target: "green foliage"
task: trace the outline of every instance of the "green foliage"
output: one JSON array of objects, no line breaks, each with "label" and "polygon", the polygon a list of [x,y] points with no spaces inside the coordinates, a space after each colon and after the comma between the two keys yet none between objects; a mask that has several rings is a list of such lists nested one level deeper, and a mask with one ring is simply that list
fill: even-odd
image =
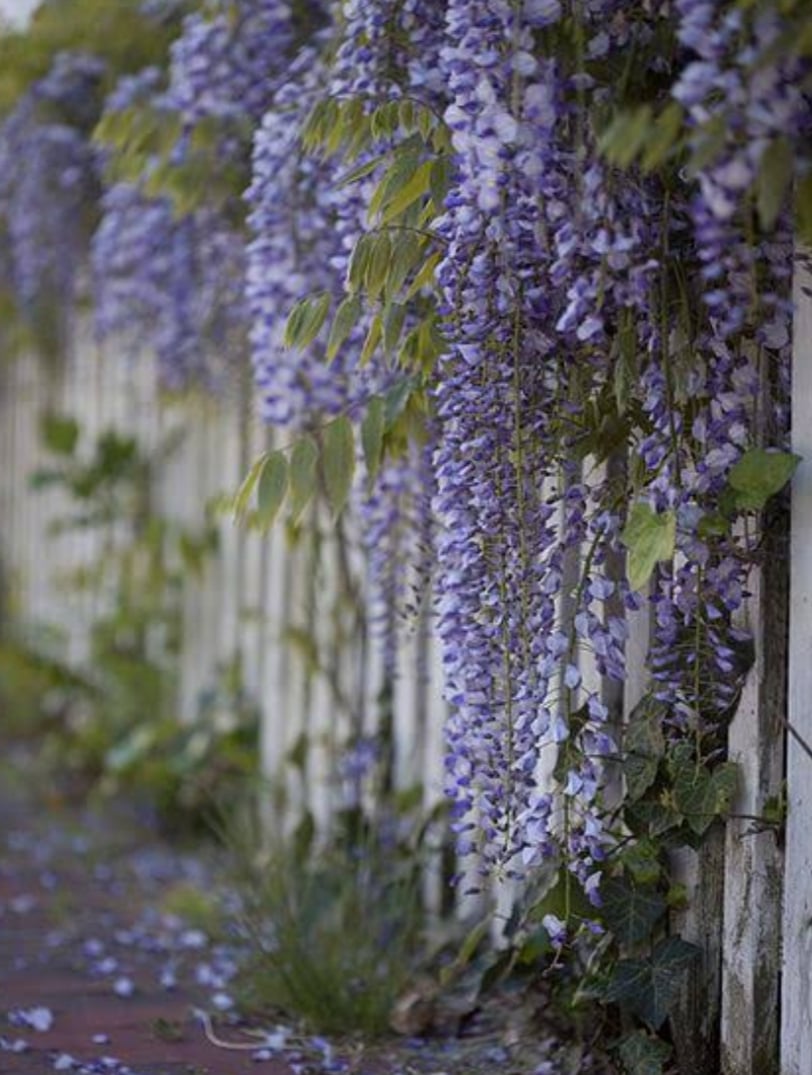
[{"label": "green foliage", "polygon": [[326,492],[328,500],[335,516],[339,516],[346,504],[352,484],[355,465],[354,432],[350,420],[346,417],[338,417],[326,427],[323,437],[323,464]]},{"label": "green foliage", "polygon": [[217,682],[201,698],[198,712],[193,723],[181,727],[173,715],[161,721],[141,719],[110,745],[105,755],[100,790],[103,794],[118,794],[123,790],[150,800],[165,831],[174,836],[187,831],[208,832],[215,821],[220,826],[254,789],[259,776],[259,710],[244,690],[239,664],[222,668]]},{"label": "green foliage", "polygon": [[651,699],[646,697],[633,709],[624,732],[623,749],[623,771],[626,782],[627,795],[630,801],[636,801],[651,788],[656,778],[660,762],[665,752],[665,741],[661,723],[662,715],[661,708],[651,704]]},{"label": "green foliage", "polygon": [[394,1003],[409,982],[422,949],[419,870],[414,847],[391,847],[358,813],[350,812],[327,842],[316,842],[312,823],[303,828],[298,838],[277,842],[269,853],[257,856],[257,838],[252,829],[240,839],[232,830],[230,842],[242,867],[240,886],[245,901],[243,924],[257,954],[241,980],[244,1004],[266,1010],[269,1005],[301,1018],[313,1029],[343,1035],[357,1030],[373,1036],[387,1031]]},{"label": "green foliage", "polygon": [[624,880],[610,878],[601,887],[603,917],[620,945],[625,948],[647,939],[666,911],[666,902],[656,891],[629,883]]},{"label": "green foliage", "polygon": [[[69,774],[83,788],[111,794],[124,785],[150,797],[161,816],[197,819],[210,808],[212,795],[237,775],[256,772],[256,713],[241,696],[241,688],[233,687],[227,703],[222,700],[225,685],[214,692],[193,729],[178,729],[175,711],[181,631],[181,603],[185,585],[200,577],[216,548],[216,532],[207,526],[193,531],[155,513],[150,494],[154,474],[171,453],[175,444],[166,441],[151,458],[144,456],[134,438],[103,430],[92,445],[84,445],[79,427],[70,416],[48,414],[41,423],[42,445],[52,458],[31,477],[33,488],[60,488],[67,506],[50,524],[53,535],[79,530],[95,535],[93,558],[73,568],[58,581],[71,593],[87,593],[102,611],[90,626],[90,656],[87,666],[72,674],[76,684],[88,684],[78,699],[61,708],[62,720],[49,724],[43,754],[56,772]],[[267,513],[274,493],[265,480],[261,504]],[[235,680],[229,673],[222,684]]]},{"label": "green foliage", "polygon": [[[359,238],[352,253],[348,273],[349,296],[336,308],[328,335],[327,356],[331,361],[357,324],[366,308],[369,314],[369,326],[361,357],[362,366],[380,346],[399,366],[429,374],[446,345],[437,324],[434,294],[434,272],[439,256],[430,223],[441,213],[450,180],[450,135],[444,123],[428,107],[411,100],[388,102],[373,108],[362,97],[339,100],[327,98],[316,103],[302,130],[302,144],[306,152],[327,156],[337,155],[350,165],[361,152],[382,149],[361,165],[349,169],[337,184],[343,187],[374,176],[376,185],[369,201],[369,230]],[[329,301],[322,295],[306,298],[291,311],[287,338],[292,346],[305,346],[317,336],[327,316]]]},{"label": "green foliage", "polygon": [[7,630],[0,637],[0,708],[3,714],[3,730],[13,738],[33,739],[59,727],[72,711],[93,701],[95,694],[94,684],[80,673],[70,668],[60,655],[60,640],[36,631]]},{"label": "green foliage", "polygon": [[257,506],[260,525],[264,527],[270,526],[277,514],[286,494],[288,487],[288,465],[284,453],[278,451],[272,453],[265,459],[259,475],[257,494]]},{"label": "green foliage", "polygon": [[606,1001],[619,1003],[642,1019],[654,1030],[659,1029],[665,1021],[680,987],[691,965],[701,954],[698,948],[676,937],[670,937],[660,942],[648,958],[621,960],[617,963],[605,991],[604,997]]},{"label": "green foliage", "polygon": [[627,570],[629,581],[634,590],[641,589],[648,581],[658,562],[669,559],[674,555],[676,539],[676,515],[670,511],[661,513],[655,512],[647,503],[637,503],[632,506],[621,538],[628,551]]},{"label": "green foliage", "polygon": [[422,377],[401,377],[385,395],[371,397],[368,403],[358,433],[349,417],[342,414],[322,427],[299,437],[285,447],[264,453],[253,463],[236,493],[223,499],[219,507],[251,526],[264,530],[271,526],[286,504],[290,522],[297,525],[309,504],[322,494],[336,519],[345,510],[353,482],[356,464],[356,440],[360,438],[369,481],[374,481],[386,453],[396,454],[405,451],[409,443],[422,438],[426,401]]},{"label": "green foliage", "polygon": [[737,766],[732,763],[724,763],[711,770],[693,758],[692,747],[680,744],[672,753],[670,760],[673,782],[674,804],[689,826],[698,835],[703,835],[715,820],[729,811],[737,786]]},{"label": "green foliage", "polygon": [[41,436],[44,447],[51,452],[58,455],[72,456],[77,446],[79,435],[79,427],[75,419],[54,414],[46,414],[43,418],[41,425]]},{"label": "green foliage", "polygon": [[729,483],[735,494],[735,506],[741,510],[761,510],[770,498],[776,494],[787,484],[801,460],[799,455],[778,451],[769,451],[759,448],[754,448],[745,453],[732,468],[729,477]]},{"label": "green foliage", "polygon": [[90,53],[106,61],[108,66],[104,81],[103,93],[112,88],[120,75],[138,71],[151,64],[163,65],[178,24],[177,18],[150,18],[144,15],[141,0],[57,0],[40,4],[28,27],[22,31],[0,33],[0,116],[8,113],[31,83],[45,75],[57,53],[63,51],[81,51]]},{"label": "green foliage", "polygon": [[663,1075],[664,1067],[672,1054],[672,1048],[661,1039],[640,1030],[625,1036],[618,1048],[618,1056],[627,1075]]}]

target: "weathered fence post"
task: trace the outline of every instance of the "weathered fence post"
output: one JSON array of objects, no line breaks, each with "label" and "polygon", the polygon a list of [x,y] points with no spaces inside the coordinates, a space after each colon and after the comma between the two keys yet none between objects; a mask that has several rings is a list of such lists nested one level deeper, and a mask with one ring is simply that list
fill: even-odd
[{"label": "weathered fence post", "polygon": [[812,738],[812,299],[807,292],[812,285],[812,273],[807,265],[797,263],[795,275],[795,304],[792,431],[793,448],[802,458],[793,482],[790,554],[790,606],[787,777],[788,806],[783,916],[783,959],[781,1039],[781,1075],[808,1075],[812,1067],[812,757],[808,751]]},{"label": "weathered fence post", "polygon": [[783,769],[783,722],[786,693],[786,622],[788,589],[786,512],[779,509],[765,524],[762,543],[763,563],[751,572],[750,627],[754,636],[756,657],[729,733],[729,758],[739,766],[739,785],[726,835],[721,1044],[722,1075],[776,1075],[778,1068],[778,1029],[780,966],[781,871],[782,855],[775,829],[760,826],[751,819],[765,815],[768,800],[780,797]]}]

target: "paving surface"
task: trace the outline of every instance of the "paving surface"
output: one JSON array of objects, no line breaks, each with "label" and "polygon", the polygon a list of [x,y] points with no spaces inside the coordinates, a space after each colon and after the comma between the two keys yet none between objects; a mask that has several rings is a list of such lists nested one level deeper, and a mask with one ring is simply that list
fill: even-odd
[{"label": "paving surface", "polygon": [[234,1002],[241,954],[237,942],[209,936],[204,922],[177,914],[179,893],[211,893],[223,871],[212,852],[182,852],[138,820],[130,804],[107,804],[103,810],[77,810],[53,800],[46,805],[34,777],[14,768],[0,748],[0,1075],[44,1075],[55,1070],[87,1075],[381,1075],[605,1075],[610,1069],[551,1032],[544,1016],[524,1021],[519,1045],[514,1025],[517,1002],[510,998],[495,1009],[466,1019],[466,1031],[441,1030],[424,1038],[396,1038],[375,1046],[356,1042],[331,1043],[268,1017],[261,1027],[240,1020]]},{"label": "paving surface", "polygon": [[[314,1069],[311,1059],[303,1054],[300,1067],[294,1047],[292,1061],[258,1049],[262,1042],[245,1036],[238,1026],[222,1025],[233,1002],[228,990],[235,967],[231,952],[211,942],[204,932],[161,909],[162,897],[181,885],[202,882],[200,865],[190,857],[138,842],[144,835],[129,831],[124,842],[114,843],[95,817],[46,815],[0,793],[0,1075],[42,1075],[53,1070],[131,1075],[241,1075],[246,1072],[289,1075],[298,1070],[330,1070],[323,1063]],[[239,1050],[227,1050],[211,1043],[196,1010],[223,1011],[216,1034],[244,1046]]]}]

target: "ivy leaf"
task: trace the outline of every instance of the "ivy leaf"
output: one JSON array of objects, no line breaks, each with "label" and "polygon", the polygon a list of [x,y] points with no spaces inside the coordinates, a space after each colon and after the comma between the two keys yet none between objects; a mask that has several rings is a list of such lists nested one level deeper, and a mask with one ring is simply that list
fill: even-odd
[{"label": "ivy leaf", "polygon": [[626,781],[628,798],[633,802],[639,799],[652,785],[656,778],[660,760],[664,754],[665,742],[661,726],[661,708],[653,699],[646,697],[632,710],[624,735],[624,751],[623,770]]},{"label": "ivy leaf", "polygon": [[385,402],[379,395],[370,400],[361,428],[361,434],[362,446],[370,484],[374,481],[380,468],[385,428]]},{"label": "ivy leaf", "polygon": [[797,454],[755,448],[745,453],[730,470],[729,480],[730,486],[736,491],[736,504],[741,510],[761,510],[772,495],[779,492],[790,479],[801,460]]},{"label": "ivy leaf", "polygon": [[634,590],[639,590],[647,583],[658,561],[670,559],[674,555],[676,538],[676,516],[673,511],[657,513],[646,503],[636,503],[631,509],[621,538],[628,550],[627,571],[630,584]]},{"label": "ivy leaf", "polygon": [[346,504],[352,484],[355,466],[354,437],[352,424],[346,416],[341,416],[327,426],[324,433],[323,456],[323,469],[328,498],[335,517],[341,513]]},{"label": "ivy leaf", "polygon": [[794,151],[789,139],[784,136],[779,136],[764,151],[756,184],[758,213],[762,228],[767,232],[772,229],[784,204],[792,181],[794,168]]},{"label": "ivy leaf", "polygon": [[293,521],[297,521],[316,489],[318,451],[311,437],[303,437],[295,443],[291,453],[289,472],[290,496],[290,514]]},{"label": "ivy leaf", "polygon": [[618,1054],[627,1075],[662,1075],[664,1067],[672,1053],[672,1048],[668,1043],[641,1030],[637,1030],[625,1036],[618,1047]]},{"label": "ivy leaf", "polygon": [[738,770],[734,763],[726,763],[711,771],[696,762],[675,766],[674,781],[674,800],[679,811],[683,814],[688,825],[698,835],[703,835],[715,820],[729,811],[736,790]]},{"label": "ivy leaf", "polygon": [[638,801],[628,805],[627,812],[630,822],[636,830],[644,829],[653,837],[659,837],[670,830],[680,827],[684,821],[683,817],[670,803],[667,796],[655,801],[648,798],[643,798]]},{"label": "ivy leaf", "polygon": [[603,997],[608,1002],[616,1002],[644,1020],[653,1030],[657,1030],[665,1022],[690,964],[698,958],[701,950],[677,937],[671,937],[660,942],[648,959],[619,961],[616,965]]},{"label": "ivy leaf", "polygon": [[640,885],[650,885],[658,881],[662,875],[663,870],[660,858],[660,848],[658,842],[649,837],[643,837],[630,844],[619,853],[618,857],[624,868],[628,870],[635,882]]},{"label": "ivy leaf", "polygon": [[630,885],[623,880],[610,878],[600,886],[603,912],[607,924],[621,945],[628,947],[648,937],[652,929],[668,908],[665,901],[656,891],[648,890]]},{"label": "ivy leaf", "polygon": [[257,492],[258,520],[261,527],[266,528],[272,524],[284,499],[288,486],[288,463],[282,451],[274,451],[267,457],[260,473]]}]

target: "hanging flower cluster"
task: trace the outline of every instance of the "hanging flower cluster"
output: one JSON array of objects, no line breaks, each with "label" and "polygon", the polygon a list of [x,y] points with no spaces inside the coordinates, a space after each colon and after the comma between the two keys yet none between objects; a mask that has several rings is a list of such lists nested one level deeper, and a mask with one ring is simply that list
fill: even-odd
[{"label": "hanging flower cluster", "polygon": [[82,53],[60,53],[55,57],[51,70],[25,93],[0,128],[0,213],[8,238],[13,290],[24,311],[43,310],[46,302],[64,312],[71,310],[80,295],[81,275],[93,202],[98,189],[98,156],[88,137],[97,113],[101,81],[105,68],[102,61]]},{"label": "hanging flower cluster", "polygon": [[[177,178],[183,195],[183,177],[197,169],[221,175],[236,167],[238,177],[247,159],[247,140],[274,95],[277,77],[284,70],[293,32],[289,3],[247,0],[235,6],[225,4],[207,15],[190,14],[172,47],[166,88],[158,71],[148,70],[121,83],[107,101],[106,117],[140,105],[152,110],[157,128],[178,126],[168,148],[145,162],[139,177],[109,186],[102,201],[103,216],[93,243],[94,273],[97,284],[97,322],[100,332],[154,348],[165,386],[179,389],[197,381],[221,389],[229,372],[227,356],[244,352],[248,326],[246,242],[240,229],[239,188],[214,200],[194,192],[190,206],[178,206],[176,198],[151,188],[155,173],[162,169]],[[212,135],[205,126],[206,122],[216,124]]]}]

